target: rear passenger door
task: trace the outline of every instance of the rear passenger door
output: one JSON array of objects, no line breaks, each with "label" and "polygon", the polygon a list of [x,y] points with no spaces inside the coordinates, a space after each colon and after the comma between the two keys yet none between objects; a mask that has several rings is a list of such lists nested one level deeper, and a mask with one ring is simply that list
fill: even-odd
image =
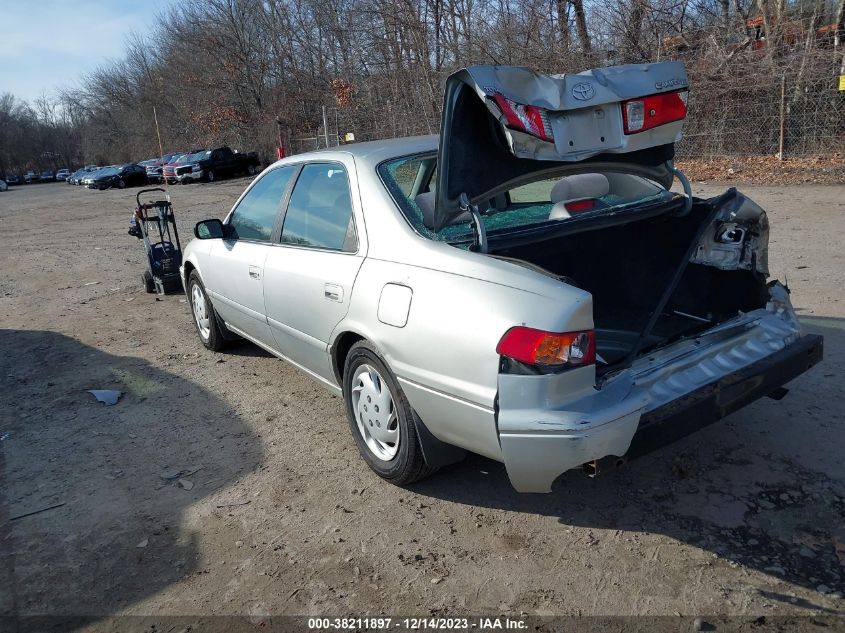
[{"label": "rear passenger door", "polygon": [[268,347],[274,347],[274,339],[270,332],[265,312],[263,282],[265,261],[280,228],[280,212],[283,199],[297,168],[288,166],[270,170],[257,179],[231,212],[226,222],[227,237],[216,241],[212,246],[209,259],[210,271],[204,280],[216,310],[227,324],[251,339]]},{"label": "rear passenger door", "polygon": [[287,358],[329,381],[334,382],[328,351],[328,341],[335,327],[347,313],[353,284],[364,257],[364,250],[359,232],[360,220],[360,200],[354,180],[354,163],[350,157],[347,162],[316,162],[303,164],[297,176],[284,217],[280,238],[267,257],[265,268],[264,293],[269,326],[279,350]]}]

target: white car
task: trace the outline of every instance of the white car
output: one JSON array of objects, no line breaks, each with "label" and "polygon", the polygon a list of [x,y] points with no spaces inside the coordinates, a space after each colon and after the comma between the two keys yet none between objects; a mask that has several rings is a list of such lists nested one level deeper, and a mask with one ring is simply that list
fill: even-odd
[{"label": "white car", "polygon": [[[440,136],[356,144],[293,156],[275,163],[254,180],[224,219],[199,222],[185,250],[181,274],[200,341],[214,351],[240,336],[293,363],[344,400],[350,428],[363,458],[379,476],[398,484],[410,483],[472,451],[504,463],[513,487],[523,492],[547,492],[561,472],[580,467],[594,474],[699,429],[764,396],[783,397],[783,385],[822,359],[822,337],[802,333],[785,286],[767,280],[768,222],[764,210],[734,189],[708,200],[692,198],[688,182],[671,162],[686,114],[687,77],[682,63],[669,62],[599,69],[578,75],[546,76],[522,68],[475,66],[448,78]],[[675,177],[684,184],[685,195],[670,190]]]},{"label": "white car", "polygon": [[8,185],[4,180],[0,180],[0,191],[2,191],[3,192],[8,190]]}]

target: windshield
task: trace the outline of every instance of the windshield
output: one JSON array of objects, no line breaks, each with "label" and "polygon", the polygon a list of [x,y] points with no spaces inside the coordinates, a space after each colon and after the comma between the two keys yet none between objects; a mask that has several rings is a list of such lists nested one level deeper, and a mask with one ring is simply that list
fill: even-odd
[{"label": "windshield", "polygon": [[[562,177],[544,178],[520,184],[478,205],[484,216],[487,233],[505,232],[511,229],[547,224],[551,226],[646,203],[672,199],[676,195],[641,177],[619,172],[604,172],[566,175]],[[445,241],[458,241],[471,238],[470,219],[468,215],[459,217],[457,222],[436,232],[432,228],[434,197],[436,182],[436,154],[401,157],[381,163],[377,169],[382,181],[406,219],[418,233],[431,239]]]},{"label": "windshield", "polygon": [[119,169],[115,167],[107,167],[103,168],[97,172],[97,176],[105,176],[114,175],[118,173]]},{"label": "windshield", "polygon": [[188,157],[189,161],[187,162],[193,162],[202,160],[208,158],[211,153],[210,149],[192,154]]}]

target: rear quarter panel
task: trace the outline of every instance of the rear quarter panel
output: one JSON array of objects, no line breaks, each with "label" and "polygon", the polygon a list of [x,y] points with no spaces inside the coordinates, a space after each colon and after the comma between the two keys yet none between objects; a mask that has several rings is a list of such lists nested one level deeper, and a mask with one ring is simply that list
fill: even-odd
[{"label": "rear quarter panel", "polygon": [[[410,403],[432,433],[439,439],[495,459],[501,459],[495,415],[499,362],[496,346],[505,332],[517,324],[555,331],[566,329],[588,329],[592,327],[592,307],[589,295],[553,281],[554,290],[544,295],[484,279],[409,263],[379,260],[368,257],[361,268],[353,290],[350,310],[340,329],[355,331],[376,344],[401,383]],[[410,287],[412,294],[406,325],[400,328],[378,320],[379,302],[386,283]],[[485,258],[481,255],[466,254],[472,257]],[[489,276],[495,278],[495,266]]]}]

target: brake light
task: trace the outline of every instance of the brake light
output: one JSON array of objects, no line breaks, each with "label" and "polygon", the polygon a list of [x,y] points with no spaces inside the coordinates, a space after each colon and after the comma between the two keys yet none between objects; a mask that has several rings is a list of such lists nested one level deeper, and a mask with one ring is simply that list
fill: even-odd
[{"label": "brake light", "polygon": [[661,125],[685,119],[687,112],[687,105],[688,91],[684,90],[676,92],[664,93],[621,102],[624,133],[627,135],[641,132]]},{"label": "brake light", "polygon": [[568,212],[573,213],[577,213],[592,210],[596,207],[596,200],[591,198],[587,199],[577,200],[565,202],[565,207]]},{"label": "brake light", "polygon": [[493,92],[492,98],[506,119],[509,127],[529,134],[549,142],[553,142],[553,136],[546,109],[534,106],[520,104],[508,99],[501,94]]},{"label": "brake light", "polygon": [[575,367],[595,364],[595,334],[593,330],[559,333],[548,332],[527,327],[517,326],[507,331],[498,344],[496,350],[499,354],[527,364],[548,367],[561,367],[566,366]]}]

